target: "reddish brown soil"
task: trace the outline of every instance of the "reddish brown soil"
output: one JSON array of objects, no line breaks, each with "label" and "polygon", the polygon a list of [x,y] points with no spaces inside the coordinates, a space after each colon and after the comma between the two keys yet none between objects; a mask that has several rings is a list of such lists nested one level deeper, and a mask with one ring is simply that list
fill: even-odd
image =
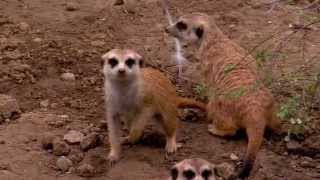
[{"label": "reddish brown soil", "polygon": [[[157,0],[137,0],[131,4],[115,6],[108,0],[64,0],[60,1],[46,0],[0,0],[0,93],[11,95],[19,101],[23,113],[21,118],[0,125],[0,160],[0,180],[44,180],[59,179],[71,180],[87,178],[78,176],[77,172],[61,173],[55,166],[57,157],[41,148],[41,139],[46,132],[61,137],[71,129],[83,132],[93,131],[104,119],[104,106],[102,86],[102,76],[100,72],[100,55],[113,48],[133,48],[144,56],[148,64],[166,72],[176,82],[176,69],[170,60],[173,45],[172,39],[163,32],[167,22]],[[105,161],[108,151],[107,137],[104,144],[85,153],[84,161],[91,161],[97,170],[94,179],[132,180],[137,179],[164,179],[168,174],[168,168],[176,162],[185,158],[200,157],[216,163],[231,161],[229,156],[232,152],[241,158],[246,148],[245,137],[224,139],[208,135],[205,120],[192,122],[183,121],[177,139],[183,143],[183,148],[169,158],[165,158],[162,143],[144,143],[129,147],[125,146],[124,157],[111,169]],[[171,11],[176,15],[197,11],[205,12],[215,17],[219,26],[227,35],[249,51],[266,38],[278,31],[287,32],[290,24],[308,24],[310,17],[320,16],[315,10],[300,11],[307,3],[291,5],[286,2],[279,3],[270,11],[271,6],[260,0],[215,0],[173,0]],[[314,148],[312,153],[299,152],[295,154],[287,153],[283,136],[272,135],[265,141],[259,155],[252,179],[293,180],[320,179],[320,157],[318,153],[320,133],[319,110],[312,113],[313,119],[312,129],[310,136],[319,141],[310,141]],[[314,24],[312,29],[296,33],[294,39],[286,41],[281,49],[286,53],[286,59],[266,64],[267,73],[273,72],[274,78],[271,88],[279,101],[283,101],[293,89],[288,89],[290,81],[281,79],[283,73],[295,72],[303,65],[302,74],[306,77],[320,69],[318,54],[320,53],[320,25]],[[260,47],[269,47],[274,50],[281,37],[285,37],[285,32]],[[63,81],[60,77],[63,72],[70,72],[76,75],[76,81]],[[180,88],[183,95],[193,95],[189,83]],[[39,103],[49,99],[49,107],[43,108]],[[71,147],[74,151],[79,150],[79,144]],[[318,61],[306,61],[316,56]],[[22,64],[30,65],[30,68],[21,68]],[[305,43],[302,57],[301,42]],[[75,169],[84,162],[74,165]],[[101,134],[107,136],[104,130]]]}]

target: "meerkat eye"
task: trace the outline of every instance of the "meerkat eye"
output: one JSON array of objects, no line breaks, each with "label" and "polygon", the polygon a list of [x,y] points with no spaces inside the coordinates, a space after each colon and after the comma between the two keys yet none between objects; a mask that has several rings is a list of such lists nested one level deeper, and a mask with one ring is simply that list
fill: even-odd
[{"label": "meerkat eye", "polygon": [[130,68],[134,65],[135,65],[136,61],[134,59],[130,58],[126,60],[125,64]]},{"label": "meerkat eye", "polygon": [[206,179],[207,179],[212,175],[212,171],[208,169],[204,169],[206,170],[203,170],[202,175],[201,173],[202,177],[204,177]]},{"label": "meerkat eye", "polygon": [[172,168],[171,171],[171,176],[173,180],[176,180],[178,176],[178,172],[177,168]]},{"label": "meerkat eye", "polygon": [[184,176],[188,179],[193,179],[195,176],[195,172],[191,170],[187,170],[183,172]]},{"label": "meerkat eye", "polygon": [[187,25],[186,23],[180,21],[180,22],[177,23],[176,26],[179,30],[186,30],[188,26]]},{"label": "meerkat eye", "polygon": [[108,60],[108,64],[113,68],[114,67],[119,63],[117,59],[116,58],[112,58]]}]

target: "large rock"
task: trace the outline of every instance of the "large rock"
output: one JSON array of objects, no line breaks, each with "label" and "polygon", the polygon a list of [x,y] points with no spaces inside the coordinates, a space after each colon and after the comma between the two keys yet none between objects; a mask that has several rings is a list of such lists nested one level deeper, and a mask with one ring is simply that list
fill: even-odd
[{"label": "large rock", "polygon": [[4,94],[0,94],[0,123],[6,120],[7,119],[15,119],[19,117],[20,117],[20,112],[21,114],[20,108],[16,99],[15,99],[10,96]]}]

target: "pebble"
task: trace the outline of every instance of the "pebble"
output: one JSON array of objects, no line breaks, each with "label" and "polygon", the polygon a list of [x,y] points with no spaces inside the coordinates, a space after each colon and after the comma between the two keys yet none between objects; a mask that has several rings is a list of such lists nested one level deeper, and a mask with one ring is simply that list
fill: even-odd
[{"label": "pebble", "polygon": [[99,134],[94,132],[95,133],[92,133],[84,137],[80,144],[80,146],[81,150],[86,151],[92,148],[94,148],[101,144],[102,142],[101,137],[100,139]]},{"label": "pebble", "polygon": [[105,42],[100,40],[95,40],[97,41],[93,41],[92,40],[91,45],[97,47],[101,47],[105,45]]},{"label": "pebble", "polygon": [[60,156],[62,157],[59,157],[56,163],[56,165],[59,169],[60,170],[63,172],[67,172],[73,164],[72,161],[64,156]]},{"label": "pebble", "polygon": [[125,3],[124,0],[115,0],[114,5],[119,6],[124,4]]},{"label": "pebble", "polygon": [[89,164],[83,164],[79,166],[76,171],[79,176],[84,177],[93,177],[95,174],[95,170],[93,166]]},{"label": "pebble", "polygon": [[47,108],[49,105],[49,100],[44,100],[40,102],[40,107],[45,108]]},{"label": "pebble", "polygon": [[239,159],[239,158],[236,154],[232,153],[230,155],[230,159],[233,161],[238,161]]},{"label": "pebble", "polygon": [[25,31],[29,29],[30,28],[29,24],[26,23],[26,22],[23,22],[19,23],[19,26],[20,30]]},{"label": "pebble", "polygon": [[56,156],[68,155],[70,151],[70,148],[68,144],[63,141],[59,139],[55,139],[53,142],[53,154],[58,155]]},{"label": "pebble", "polygon": [[0,94],[0,123],[5,121],[7,119],[15,119],[19,117],[21,112],[20,109],[20,108],[16,99],[10,96],[4,94]]},{"label": "pebble", "polygon": [[42,148],[47,150],[49,149],[53,149],[53,141],[55,137],[53,137],[55,136],[49,133],[45,134],[44,134],[41,140],[41,142]]},{"label": "pebble", "polygon": [[74,3],[67,3],[66,6],[65,10],[66,9],[68,11],[75,11],[79,10],[79,7]]},{"label": "pebble", "polygon": [[287,141],[286,146],[287,150],[292,152],[297,151],[299,151],[302,147],[302,146],[299,142],[292,140],[288,142]]},{"label": "pebble", "polygon": [[61,79],[67,81],[75,81],[75,75],[72,73],[64,73],[61,75]]},{"label": "pebble", "polygon": [[76,164],[77,163],[81,162],[84,158],[85,154],[84,156],[84,153],[78,150],[78,151],[73,150],[73,152],[72,150],[69,156],[69,159]]},{"label": "pebble", "polygon": [[79,143],[83,140],[84,136],[81,132],[73,130],[70,130],[66,135],[65,134],[63,139],[68,143],[71,144],[73,144]]},{"label": "pebble", "polygon": [[34,37],[33,42],[39,43],[42,42],[42,39],[40,38],[35,38]]}]

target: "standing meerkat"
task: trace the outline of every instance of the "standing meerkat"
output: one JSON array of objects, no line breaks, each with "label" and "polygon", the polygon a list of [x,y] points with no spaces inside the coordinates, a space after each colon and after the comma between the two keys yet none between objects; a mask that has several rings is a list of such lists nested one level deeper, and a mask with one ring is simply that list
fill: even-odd
[{"label": "standing meerkat", "polygon": [[214,165],[207,161],[203,159],[197,158],[193,158],[195,159],[186,159],[178,163],[171,168],[171,173],[169,180],[215,180],[217,179],[214,171]]},{"label": "standing meerkat", "polygon": [[121,150],[120,129],[122,119],[129,128],[129,135],[125,138],[128,143],[136,143],[140,138],[149,119],[155,119],[159,121],[165,131],[166,137],[166,146],[165,148],[167,153],[173,153],[177,150],[176,135],[176,131],[178,127],[178,107],[196,107],[205,110],[205,105],[192,99],[179,97],[176,93],[175,87],[165,75],[159,71],[151,68],[141,68],[143,61],[141,56],[135,51],[127,49],[113,49],[102,56],[103,64],[103,73],[105,77],[105,94],[109,140],[111,148],[109,155],[110,162],[116,162],[120,157]]},{"label": "standing meerkat", "polygon": [[275,113],[276,108],[273,97],[269,90],[259,83],[256,64],[252,56],[248,55],[246,51],[227,37],[217,26],[213,20],[208,15],[200,13],[194,13],[182,16],[172,25],[166,28],[166,32],[177,38],[185,45],[193,47],[196,49],[195,55],[199,60],[202,66],[203,74],[206,82],[211,89],[212,96],[207,106],[207,114],[210,121],[212,121],[208,128],[209,132],[215,135],[222,136],[234,136],[239,129],[243,129],[247,132],[248,142],[247,151],[244,158],[244,164],[239,173],[239,177],[242,178],[249,176],[258,152],[263,140],[264,132],[266,127],[276,130],[280,127],[280,122]]}]

